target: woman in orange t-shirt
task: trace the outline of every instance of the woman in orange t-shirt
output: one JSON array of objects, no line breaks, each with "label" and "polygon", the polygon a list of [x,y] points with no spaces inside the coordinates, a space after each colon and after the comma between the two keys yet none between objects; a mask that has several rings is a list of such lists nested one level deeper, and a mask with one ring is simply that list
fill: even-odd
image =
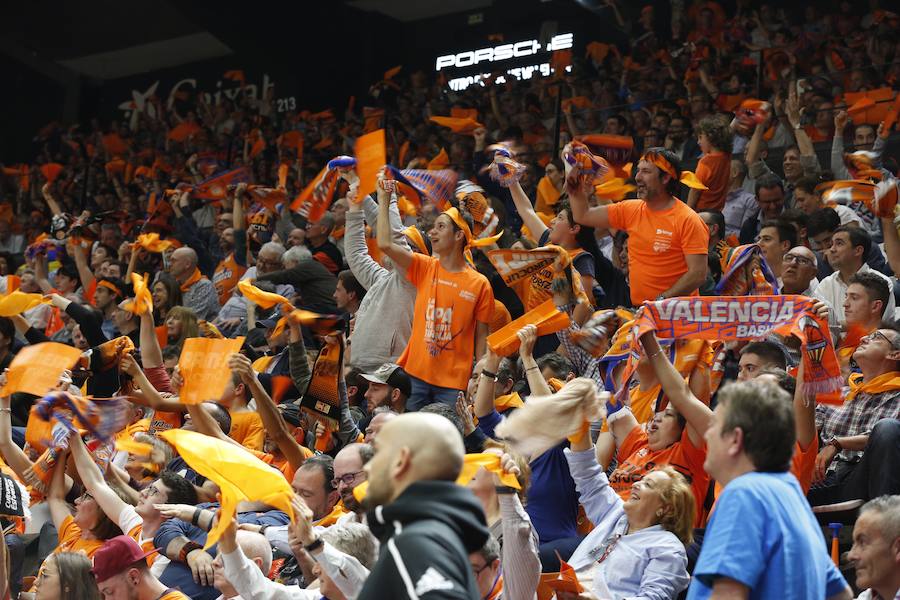
[{"label": "woman in orange t-shirt", "polygon": [[702,118],[698,127],[698,143],[703,154],[696,169],[696,177],[708,188],[705,190],[691,189],[687,200],[688,206],[698,211],[721,211],[724,206],[729,184],[732,147],[732,132],[728,123],[720,115]]},{"label": "woman in orange t-shirt", "polygon": [[469,265],[466,254],[470,247],[496,242],[495,238],[474,241],[470,222],[455,208],[450,208],[437,217],[428,235],[437,258],[417,254],[393,242],[388,213],[392,183],[380,179],[377,186],[379,205],[377,236],[379,247],[417,288],[411,335],[407,347],[397,362],[410,375],[412,392],[407,401],[406,410],[416,410],[434,401],[454,405],[459,391],[466,390],[474,359],[478,360],[483,355],[494,305],[493,293],[487,278]]},{"label": "woman in orange t-shirt", "polygon": [[629,408],[610,406],[607,421],[617,449],[618,466],[609,477],[610,485],[624,501],[630,497],[633,484],[655,469],[668,465],[680,472],[690,483],[697,505],[696,524],[701,523],[703,506],[710,480],[703,467],[706,451],[703,437],[713,412],[693,394],[688,384],[675,368],[660,347],[654,334],[650,332],[641,337],[647,358],[655,371],[670,405],[656,412],[653,418],[643,427],[637,421]]}]

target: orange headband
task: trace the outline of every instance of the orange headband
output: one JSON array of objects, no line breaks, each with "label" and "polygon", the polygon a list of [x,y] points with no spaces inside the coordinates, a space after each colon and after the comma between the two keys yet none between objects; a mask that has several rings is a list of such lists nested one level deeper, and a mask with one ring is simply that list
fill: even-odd
[{"label": "orange headband", "polygon": [[121,290],[116,286],[108,281],[104,281],[97,282],[97,287],[103,287],[108,289],[114,292],[117,296],[122,297],[123,295]]},{"label": "orange headband", "polygon": [[696,176],[692,171],[683,170],[680,177],[676,174],[674,166],[661,154],[657,152],[650,153],[648,152],[641,157],[641,161],[646,161],[652,163],[662,171],[668,174],[674,179],[678,180],[682,183],[691,188],[701,190],[706,190],[708,189]]},{"label": "orange headband", "polygon": [[463,232],[466,238],[465,248],[464,252],[467,262],[474,265],[471,253],[470,247],[483,247],[495,244],[502,236],[502,232],[494,236],[478,239],[474,239],[470,228],[456,207],[452,207],[441,213],[447,215]]}]

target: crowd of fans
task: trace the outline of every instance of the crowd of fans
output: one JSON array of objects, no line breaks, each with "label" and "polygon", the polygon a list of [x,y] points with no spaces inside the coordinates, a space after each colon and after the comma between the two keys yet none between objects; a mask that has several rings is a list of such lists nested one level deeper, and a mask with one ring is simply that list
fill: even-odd
[{"label": "crowd of fans", "polygon": [[[897,156],[891,155],[900,71],[899,16],[870,3],[784,7],[708,1],[645,6],[633,21],[613,0],[602,9],[629,43],[588,45],[585,56],[555,55],[558,76],[449,90],[441,78],[393,70],[371,88],[362,108],[277,112],[272,91],[208,104],[200,94],[135,109],[123,123],[50,124],[34,137],[34,154],[2,169],[0,182],[0,367],[6,370],[0,416],[6,561],[0,560],[11,597],[165,600],[255,598],[731,598],[898,598],[900,590],[900,325],[895,319],[900,243],[895,217]],[[826,322],[841,367],[839,401],[826,402],[807,390],[800,339],[773,333],[751,340],[662,339],[633,327],[643,303],[698,296],[753,294],[811,297],[809,314]],[[187,402],[196,339],[241,341],[213,367],[230,370],[222,393]],[[367,196],[352,156],[358,137],[384,128],[387,162]],[[270,470],[293,490],[286,506],[268,499],[220,458],[237,448],[240,462]],[[76,348],[80,357],[55,371],[45,397],[23,388],[16,357],[30,357],[29,369],[53,371],[61,351],[49,342]],[[168,433],[181,430],[209,445],[202,464]],[[830,555],[821,524],[844,523]]]}]

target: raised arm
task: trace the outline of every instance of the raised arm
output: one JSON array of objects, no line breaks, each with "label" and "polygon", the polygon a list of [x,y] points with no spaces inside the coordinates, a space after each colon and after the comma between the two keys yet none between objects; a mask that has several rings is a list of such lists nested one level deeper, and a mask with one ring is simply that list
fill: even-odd
[{"label": "raised arm", "polygon": [[792,82],[789,86],[790,91],[786,104],[786,114],[793,131],[801,156],[815,156],[815,150],[812,142],[805,130],[801,126],[799,102],[796,91],[796,85]]},{"label": "raised arm", "polygon": [[[580,182],[580,168],[572,167],[566,175],[566,190],[569,197],[572,216],[576,223],[602,229],[608,229],[610,226],[607,206],[589,207],[588,203],[591,187],[590,181]],[[567,169],[570,168],[568,163],[564,163]]]},{"label": "raised arm", "polygon": [[[12,437],[10,398],[9,396],[0,397],[0,452],[8,465],[18,475],[21,480],[26,481],[25,473],[32,467],[32,462],[19,446],[14,443]],[[5,386],[6,375],[3,373],[2,377]]]},{"label": "raised arm", "polygon": [[74,259],[79,276],[80,282],[86,291],[95,280],[95,275],[91,270],[85,255],[85,249],[79,244],[73,244],[70,239],[67,247]]},{"label": "raised arm", "polygon": [[257,404],[257,411],[260,416],[267,434],[276,444],[293,469],[297,470],[305,462],[307,454],[291,434],[284,420],[272,399],[260,383],[249,359],[241,354],[232,354],[229,358],[229,367],[240,376],[241,380],[249,389]]},{"label": "raised arm", "polygon": [[882,227],[884,239],[884,250],[889,264],[894,273],[900,273],[900,235],[898,235],[898,231],[893,218],[881,218]]},{"label": "raised arm", "polygon": [[389,212],[390,208],[390,194],[384,190],[380,180],[376,186],[379,208],[379,212],[376,229],[377,231],[377,239],[379,250],[386,254],[398,267],[404,271],[412,264],[413,254],[411,250],[395,243],[392,237]]},{"label": "raised arm", "polygon": [[535,325],[527,325],[517,332],[520,341],[519,354],[522,360],[525,371],[527,381],[532,394],[540,396],[547,396],[551,395],[552,391],[542,375],[540,369],[533,356],[533,350],[537,340],[537,329]]},{"label": "raised arm", "polygon": [[151,310],[140,315],[140,325],[141,361],[144,367],[148,368],[159,367],[163,365],[163,360],[162,353],[156,333],[154,320]]},{"label": "raised arm", "polygon": [[480,419],[490,414],[494,411],[494,386],[495,378],[501,359],[501,357],[488,348],[483,359],[484,361],[483,368],[479,377],[477,390],[474,402],[475,416]]},{"label": "raised arm", "polygon": [[518,181],[515,181],[508,187],[517,211],[523,222],[530,232],[535,240],[538,240],[548,228],[537,214],[527,196]]},{"label": "raised arm", "polygon": [[703,436],[709,426],[712,415],[712,410],[692,393],[690,387],[662,350],[653,332],[648,332],[640,338],[650,362],[666,396],[674,407],[686,420],[691,441],[695,446],[700,447],[703,443]]},{"label": "raised arm", "polygon": [[76,469],[86,490],[94,499],[106,515],[114,522],[118,523],[120,513],[127,505],[113,490],[105,481],[99,468],[92,458],[82,439],[76,432],[69,436],[69,446],[75,463]]},{"label": "raised arm", "polygon": [[123,354],[120,364],[122,371],[130,375],[140,391],[140,394],[133,393],[128,398],[138,404],[149,407],[156,411],[176,413],[180,414],[185,412],[185,406],[181,404],[174,398],[163,397],[146,376],[143,370],[131,354]]},{"label": "raised arm", "polygon": [[68,454],[64,452],[60,454],[54,467],[47,493],[46,498],[52,521],[58,532],[62,531],[62,525],[67,516],[71,516],[69,506],[65,499],[66,492],[65,477],[65,472]]}]

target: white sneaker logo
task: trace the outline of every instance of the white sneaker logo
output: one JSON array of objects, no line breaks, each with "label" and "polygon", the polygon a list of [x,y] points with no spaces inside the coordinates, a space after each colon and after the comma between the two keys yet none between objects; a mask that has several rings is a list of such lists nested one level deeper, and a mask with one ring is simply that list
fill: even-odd
[{"label": "white sneaker logo", "polygon": [[429,592],[437,590],[450,590],[454,589],[453,583],[447,579],[438,571],[433,567],[429,567],[422,575],[416,584],[415,589],[416,594],[420,596],[424,595]]}]

